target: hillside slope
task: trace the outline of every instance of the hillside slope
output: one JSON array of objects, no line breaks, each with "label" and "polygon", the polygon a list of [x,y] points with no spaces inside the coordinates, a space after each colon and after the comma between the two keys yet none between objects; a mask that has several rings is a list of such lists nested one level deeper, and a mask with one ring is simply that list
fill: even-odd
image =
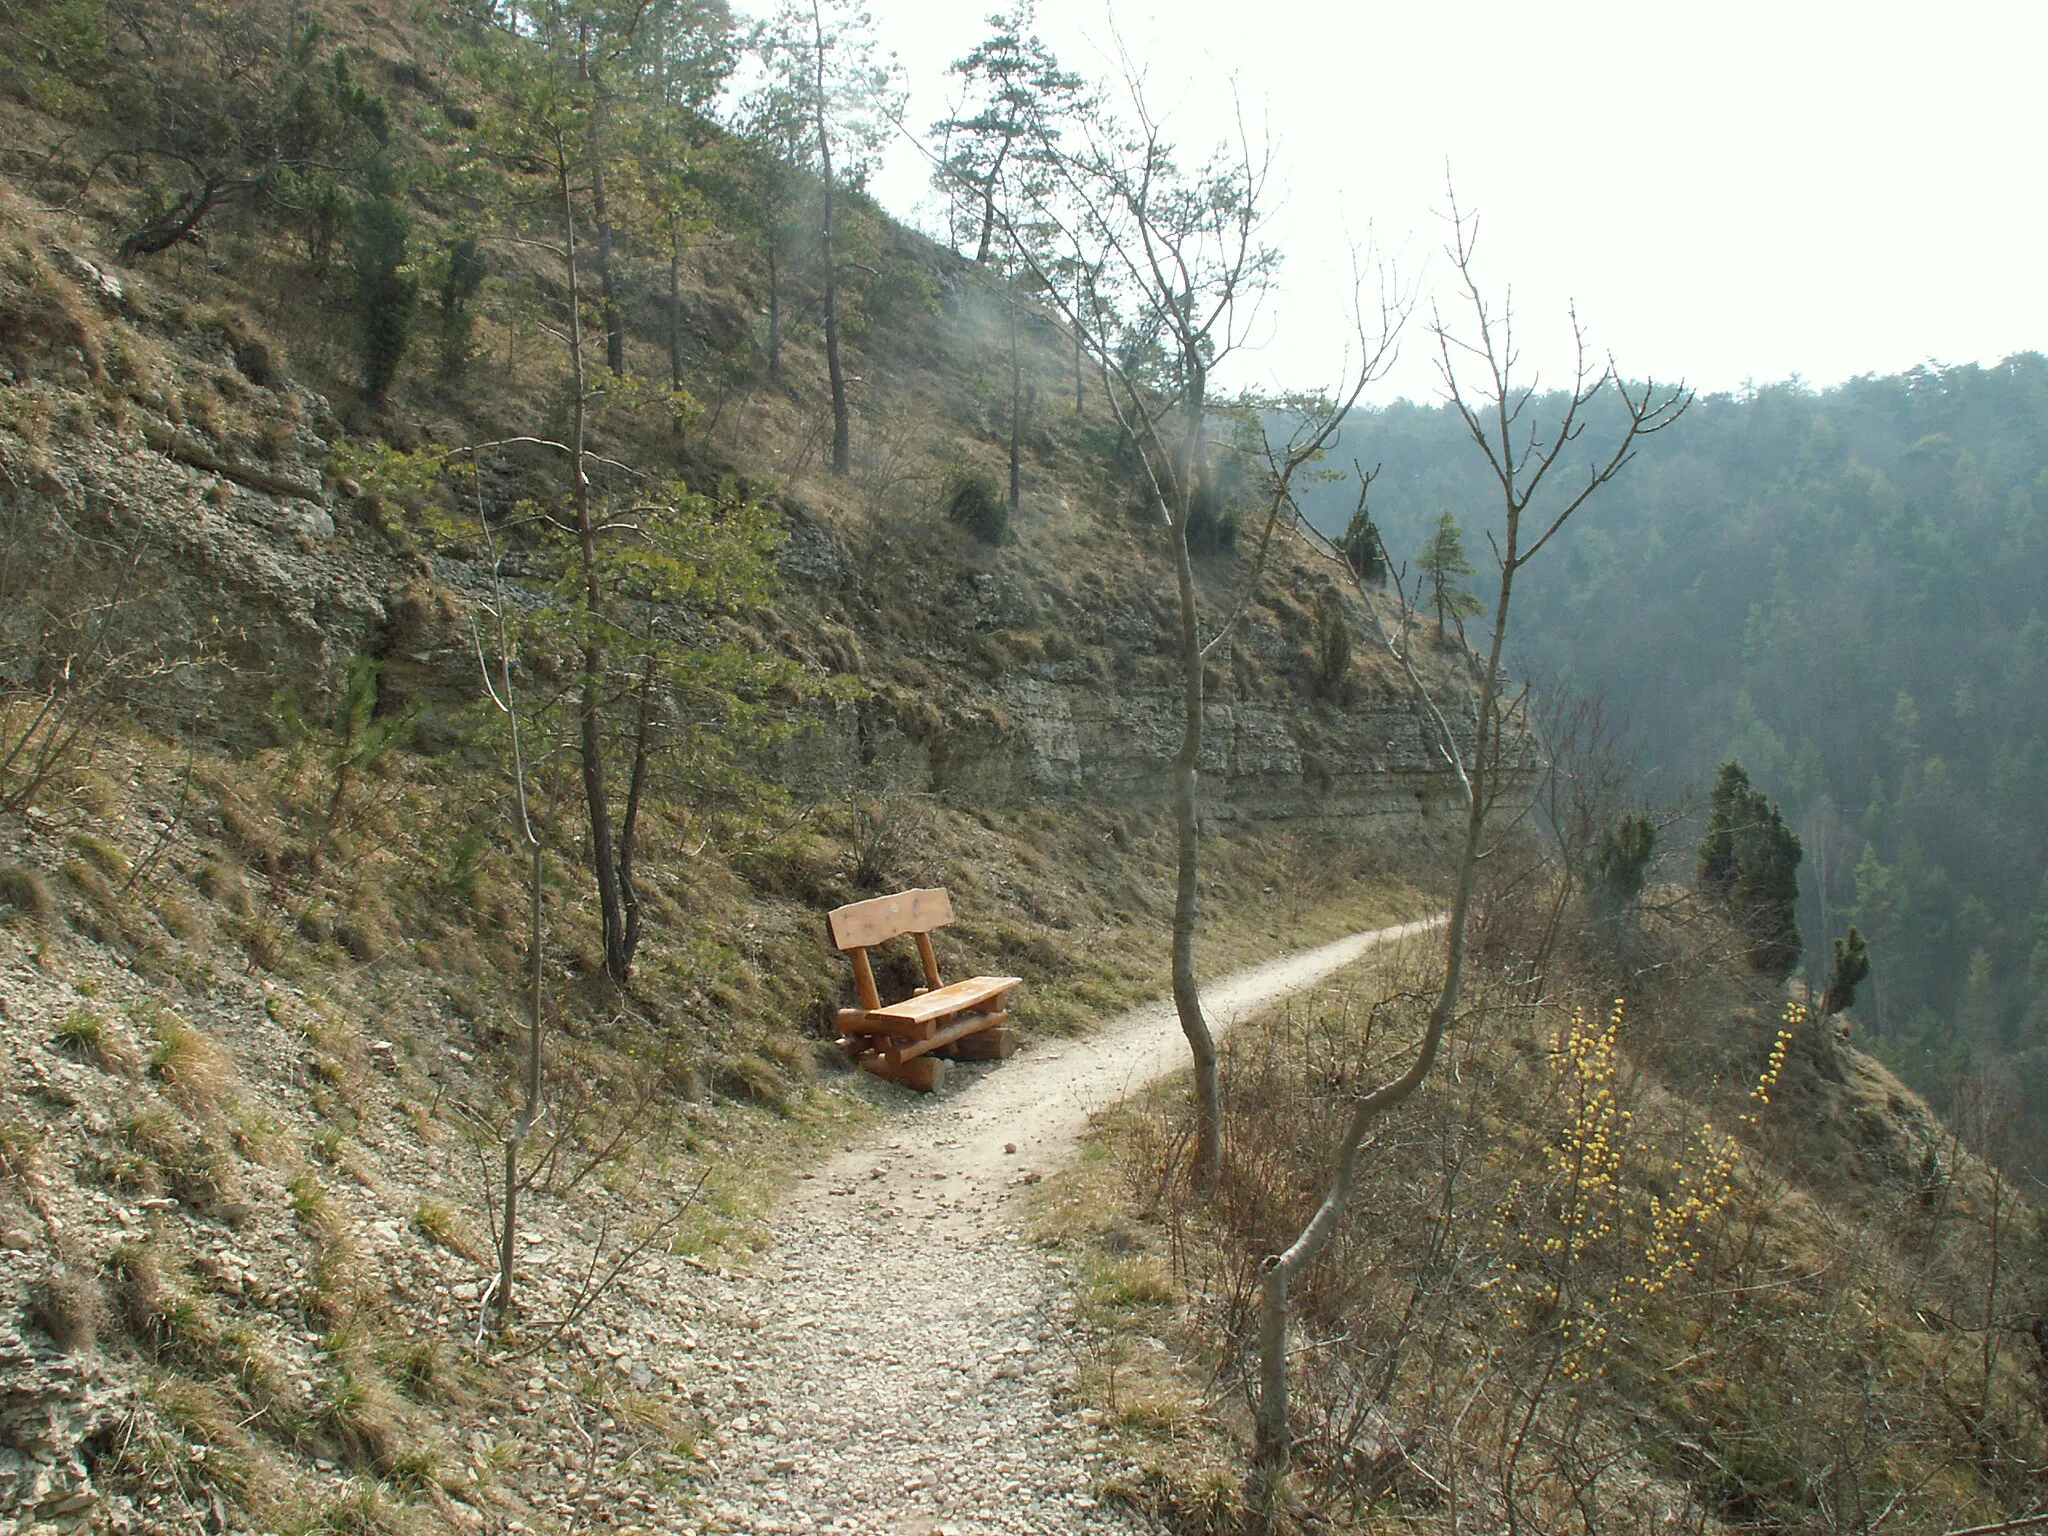
[{"label": "hillside slope", "polygon": [[[765,1321],[736,1301],[766,1204],[795,1172],[906,1101],[848,1065],[832,1040],[850,982],[818,919],[832,904],[918,882],[950,886],[962,920],[940,937],[947,968],[1022,974],[1026,1041],[1040,1048],[1161,986],[1175,858],[1163,793],[1177,736],[1172,577],[1154,507],[1070,342],[1039,308],[850,195],[840,212],[855,441],[847,474],[833,475],[812,180],[760,181],[758,150],[707,121],[681,54],[664,54],[655,154],[618,142],[612,291],[569,304],[603,239],[589,165],[556,166],[568,227],[553,222],[529,43],[513,8],[27,3],[8,13],[0,82],[0,1354],[0,1521],[130,1531],[689,1530],[720,1438],[751,1433],[759,1396],[714,1343]],[[1210,971],[1424,909],[1454,796],[1398,673],[1371,650],[1337,573],[1284,531],[1207,679],[1202,964]],[[593,761],[642,786],[631,880],[640,940],[626,985],[612,981],[583,776]],[[504,1139],[519,1119],[525,1011],[538,998],[547,1071],[524,1161],[514,1314],[492,1313]],[[580,418],[619,581],[611,606],[574,589],[563,451]],[[1204,613],[1229,614],[1254,574],[1246,495],[1211,507],[1196,572]],[[1021,497],[1000,539],[947,515],[967,486],[1001,486],[1015,440]],[[1472,660],[1442,636],[1417,651],[1454,720]],[[673,8],[715,55],[732,41],[711,5]],[[521,700],[516,749],[484,676]],[[889,956],[883,986],[915,984],[910,957]],[[661,171],[689,193],[665,219]]]},{"label": "hillside slope", "polygon": [[[1281,1524],[1335,1532],[1413,1529],[1951,1532],[2035,1516],[2048,1459],[2048,1221],[1887,1069],[1752,975],[1719,921],[1667,890],[1617,951],[1605,923],[1544,954],[1541,920],[1498,903],[1479,937],[1481,993],[1428,1086],[1368,1142],[1349,1219],[1295,1292],[1296,1460]],[[1079,1273],[1084,1316],[1106,1334],[1087,1384],[1101,1414],[1105,1496],[1207,1532],[1241,1528],[1261,1260],[1288,1242],[1322,1196],[1350,1085],[1402,1050],[1427,964],[1364,964],[1238,1030],[1225,1047],[1230,1111],[1224,1179],[1208,1201],[1188,1191],[1174,1150],[1187,1135],[1183,1095],[1172,1085],[1111,1115],[1081,1167],[1045,1186],[1040,1238]]]},{"label": "hillside slope", "polygon": [[[1096,403],[1075,414],[1065,339],[1034,317],[1023,350],[1038,406],[1024,444],[1024,502],[1006,543],[987,544],[940,513],[963,465],[996,469],[1009,425],[992,382],[995,302],[967,265],[864,210],[866,264],[903,280],[901,301],[863,303],[859,450],[850,476],[824,473],[814,290],[789,290],[778,381],[759,350],[760,252],[712,240],[688,262],[683,425],[624,381],[593,411],[591,448],[618,465],[603,494],[671,476],[714,503],[732,485],[771,510],[774,590],[706,620],[648,611],[781,666],[775,687],[738,700],[766,729],[725,755],[716,712],[649,793],[637,877],[645,933],[628,990],[608,983],[568,759],[541,733],[531,782],[543,853],[544,1116],[526,1152],[518,1326],[509,1344],[485,1328],[500,1139],[517,1110],[529,937],[507,757],[477,670],[495,589],[459,499],[376,473],[400,455],[565,431],[560,272],[511,216],[495,233],[468,354],[444,370],[423,337],[375,403],[360,386],[359,273],[310,252],[288,206],[262,194],[224,202],[195,241],[121,259],[140,209],[165,206],[159,165],[113,155],[123,125],[19,72],[45,52],[10,50],[0,245],[0,882],[1,1171],[0,1520],[130,1530],[574,1529],[590,1517],[674,1528],[690,1516],[707,1434],[750,1400],[693,1341],[706,1300],[667,1309],[635,1266],[744,1262],[773,1190],[828,1142],[897,1104],[898,1091],[849,1074],[830,1037],[850,982],[818,923],[823,908],[884,888],[947,883],[963,918],[940,939],[947,966],[1024,974],[1026,1038],[1046,1039],[1159,988],[1173,881],[1162,781],[1175,738],[1168,567]],[[1289,544],[1214,675],[1203,964],[1215,968],[1419,906],[1398,873],[1424,877],[1446,788],[1392,673],[1362,652],[1334,684],[1313,645],[1329,573]],[[393,153],[412,157],[411,250],[429,265],[476,213],[451,186],[450,125],[489,99],[436,65],[449,17],[331,13],[318,88],[383,103]],[[494,456],[482,485],[518,612],[539,613],[552,593],[527,510],[562,494],[545,451]],[[667,315],[630,302],[627,378],[664,373]],[[1211,611],[1227,608],[1250,563],[1225,543],[1201,562]],[[524,696],[547,702],[557,660],[536,645],[514,669]],[[36,6],[7,22],[19,42],[56,14]],[[1450,691],[1463,662],[1447,649],[1426,662]]]}]

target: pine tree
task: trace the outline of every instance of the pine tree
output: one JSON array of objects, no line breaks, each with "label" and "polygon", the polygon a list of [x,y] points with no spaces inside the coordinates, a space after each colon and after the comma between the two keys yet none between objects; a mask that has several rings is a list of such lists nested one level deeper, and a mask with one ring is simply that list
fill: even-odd
[{"label": "pine tree", "polygon": [[475,235],[468,233],[447,244],[439,292],[440,367],[444,377],[451,378],[461,372],[469,357],[474,318],[472,304],[487,275],[487,264]]},{"label": "pine tree", "polygon": [[1723,764],[1711,798],[1706,832],[1699,847],[1695,878],[1702,894],[1725,899],[1732,893],[1735,878],[1734,831],[1752,792],[1746,772],[1738,763],[1731,761]]},{"label": "pine tree", "polygon": [[1483,609],[1480,601],[1462,582],[1475,572],[1465,550],[1462,530],[1449,510],[1444,508],[1439,514],[1422,556],[1422,570],[1430,589],[1430,602],[1436,613],[1439,633],[1444,630],[1447,621],[1461,624],[1462,618],[1478,614]]},{"label": "pine tree", "polygon": [[1389,563],[1379,531],[1367,507],[1365,491],[1362,486],[1359,502],[1350,519],[1341,543],[1341,550],[1348,564],[1360,581],[1383,585],[1389,574]]},{"label": "pine tree", "polygon": [[1750,940],[1749,959],[1756,971],[1781,979],[1792,973],[1804,948],[1797,922],[1798,883],[1797,868],[1804,854],[1799,839],[1785,823],[1777,807],[1759,792],[1752,791],[1748,801],[1749,817],[1736,837],[1736,878],[1731,899],[1735,917]]},{"label": "pine tree", "polygon": [[1656,826],[1648,815],[1639,811],[1626,814],[1614,825],[1603,831],[1594,864],[1594,886],[1603,907],[1612,912],[1622,911],[1641,895],[1656,842]]},{"label": "pine tree", "polygon": [[1035,9],[1030,0],[1021,0],[1008,14],[990,16],[991,35],[949,69],[960,81],[969,110],[933,124],[933,134],[947,150],[933,177],[935,186],[949,198],[955,245],[974,248],[974,262],[987,266],[995,246],[1007,188],[1014,185],[1030,193],[1033,184],[1053,174],[1048,163],[1060,134],[1060,124],[1083,104],[1083,81],[1061,68],[1051,49],[1030,30]]},{"label": "pine tree", "polygon": [[365,396],[372,405],[381,406],[409,346],[418,303],[418,280],[406,259],[411,220],[402,205],[388,193],[371,197],[357,210],[352,257],[357,280],[363,345],[363,381]]},{"label": "pine tree", "polygon": [[1830,1016],[1847,1011],[1853,1005],[1856,986],[1869,975],[1870,961],[1865,941],[1857,928],[1851,925],[1845,937],[1833,941],[1833,958],[1828,981],[1823,996],[1821,1010],[1824,1016]]},{"label": "pine tree", "polygon": [[851,410],[842,345],[840,226],[835,222],[846,194],[862,189],[893,129],[902,98],[894,57],[879,54],[870,15],[851,0],[787,0],[758,34],[758,47],[768,79],[749,101],[749,115],[789,122],[799,135],[791,146],[804,170],[816,173],[820,190],[817,247],[823,285],[822,325],[833,421],[830,464],[833,475],[847,475],[851,465]]},{"label": "pine tree", "polygon": [[1756,970],[1783,979],[1796,965],[1804,945],[1797,925],[1798,867],[1804,854],[1799,841],[1768,797],[1751,786],[1746,772],[1735,762],[1724,764],[1710,802],[1708,827],[1699,848],[1696,870],[1700,894],[1725,907],[1748,942],[1749,961]]}]

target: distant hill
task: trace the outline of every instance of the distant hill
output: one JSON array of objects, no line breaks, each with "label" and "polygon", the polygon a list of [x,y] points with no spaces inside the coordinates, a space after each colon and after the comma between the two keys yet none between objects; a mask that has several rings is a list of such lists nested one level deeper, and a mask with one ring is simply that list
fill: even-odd
[{"label": "distant hill", "polygon": [[[1959,1081],[1994,1064],[2024,1106],[2020,1131],[2037,1168],[2048,1145],[2048,358],[2023,352],[1994,367],[1921,368],[1819,391],[1794,383],[1705,398],[1584,511],[1553,554],[1529,568],[1517,602],[1522,667],[1551,686],[1600,691],[1628,717],[1653,796],[1704,785],[1720,761],[1737,757],[1782,805],[1806,844],[1804,922],[1810,963],[1852,921],[1870,938],[1876,963],[1864,1013],[1881,1052],[1945,1103]],[[1465,525],[1485,598],[1483,530],[1492,515],[1484,466],[1448,409],[1403,403],[1359,414],[1332,460],[1380,467],[1371,506],[1395,563],[1413,563],[1427,523],[1446,507]],[[1356,502],[1355,484],[1314,486],[1310,514],[1324,529],[1340,531]]]}]

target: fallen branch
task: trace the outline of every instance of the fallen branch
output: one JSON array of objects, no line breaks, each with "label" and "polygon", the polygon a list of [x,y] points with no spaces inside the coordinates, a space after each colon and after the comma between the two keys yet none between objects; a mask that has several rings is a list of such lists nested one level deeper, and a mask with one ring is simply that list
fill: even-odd
[{"label": "fallen branch", "polygon": [[2001,1522],[1956,1529],[1946,1532],[1944,1536],[1998,1536],[2003,1533],[2048,1526],[2048,1510]]}]

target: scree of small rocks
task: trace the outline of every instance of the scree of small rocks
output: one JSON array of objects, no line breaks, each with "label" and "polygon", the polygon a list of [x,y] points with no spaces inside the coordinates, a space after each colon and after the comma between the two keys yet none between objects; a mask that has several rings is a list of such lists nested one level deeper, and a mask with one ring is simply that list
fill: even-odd
[{"label": "scree of small rocks", "polygon": [[[730,1363],[729,1392],[701,1508],[709,1531],[886,1533],[890,1536],[996,1536],[1154,1529],[1131,1511],[1100,1504],[1090,1491],[1119,1468],[1105,1459],[1092,1432],[1101,1419],[1065,1392],[1087,1344],[1073,1323],[1070,1279],[1056,1260],[1023,1239],[1017,1192],[1071,1153],[1091,1113],[1178,1064],[1185,1050],[1170,1004],[1155,1004],[1115,1019],[1083,1040],[1042,1042],[1000,1067],[973,1068],[966,1084],[895,1116],[883,1130],[806,1174],[773,1214],[774,1246],[754,1273],[727,1275],[731,1294],[700,1333],[700,1350]],[[1427,921],[1366,933],[1237,973],[1205,989],[1205,1006],[1218,1030],[1326,977],[1374,945],[1423,931]]]}]

